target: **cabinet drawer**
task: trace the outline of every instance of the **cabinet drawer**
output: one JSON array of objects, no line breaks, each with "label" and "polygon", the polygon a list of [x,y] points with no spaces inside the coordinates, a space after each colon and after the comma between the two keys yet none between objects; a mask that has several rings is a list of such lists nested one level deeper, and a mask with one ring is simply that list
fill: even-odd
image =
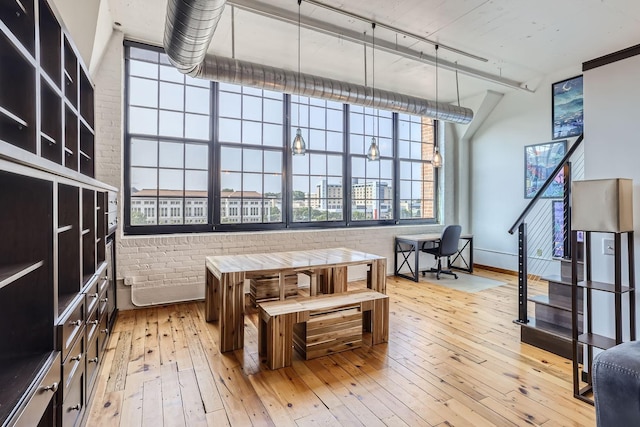
[{"label": "cabinet drawer", "polygon": [[85,362],[84,358],[85,348],[85,337],[81,335],[72,349],[67,359],[63,362],[62,369],[62,379],[63,383],[62,392],[62,399],[67,401],[67,395],[70,391],[70,389],[76,380],[76,376],[81,376],[84,372],[84,366]]},{"label": "cabinet drawer", "polygon": [[49,359],[50,363],[49,367],[35,389],[35,393],[29,399],[21,413],[18,416],[13,425],[17,427],[31,427],[37,425],[41,419],[44,412],[57,391],[60,383],[61,375],[61,365],[60,352],[54,352]]},{"label": "cabinet drawer", "polygon": [[71,348],[74,344],[78,336],[84,333],[85,319],[84,298],[78,298],[75,306],[58,324],[58,348],[62,353],[62,360],[66,360],[67,357]]},{"label": "cabinet drawer", "polygon": [[100,320],[98,335],[98,342],[99,356],[103,352],[107,341],[108,341],[110,335],[110,331],[108,328],[108,321],[107,323],[108,318],[107,313],[103,313]]},{"label": "cabinet drawer", "polygon": [[86,332],[87,342],[90,342],[96,336],[100,322],[99,317],[98,307],[96,306],[92,312],[88,314],[86,324]]},{"label": "cabinet drawer", "polygon": [[97,305],[99,300],[99,295],[98,286],[99,280],[93,280],[85,290],[84,294],[85,298],[86,312],[91,313]]},{"label": "cabinet drawer", "polygon": [[99,363],[101,358],[101,353],[99,349],[100,342],[97,334],[93,339],[88,341],[89,343],[87,347],[86,358],[86,368],[87,394],[89,397],[97,376]]},{"label": "cabinet drawer", "polygon": [[75,372],[75,373],[72,377],[64,398],[64,402],[60,407],[58,412],[59,412],[61,419],[60,425],[64,427],[73,427],[78,424],[79,419],[84,407],[84,384],[85,378],[84,365],[81,370]]},{"label": "cabinet drawer", "polygon": [[100,294],[99,301],[99,316],[103,315],[104,314],[108,311],[108,303],[109,299],[108,298],[107,287],[105,286],[101,292]]}]

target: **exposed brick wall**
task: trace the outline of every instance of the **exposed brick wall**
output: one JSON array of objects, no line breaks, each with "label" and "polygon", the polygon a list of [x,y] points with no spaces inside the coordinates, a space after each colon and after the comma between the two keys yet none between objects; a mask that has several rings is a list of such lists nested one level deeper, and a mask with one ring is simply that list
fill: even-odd
[{"label": "exposed brick wall", "polygon": [[[334,247],[346,247],[388,257],[387,274],[393,274],[393,237],[397,235],[440,231],[440,226],[405,226],[316,230],[288,230],[273,232],[185,234],[146,237],[140,236],[123,236],[119,227],[116,249],[117,278],[124,281],[125,286],[132,285],[132,299],[139,304],[158,303],[204,297],[204,257],[210,255],[248,253]],[[122,189],[123,105],[123,34],[114,31],[95,78],[96,90],[95,100],[96,104],[97,160],[96,177],[102,181]],[[350,279],[362,279],[365,274],[364,269],[355,268],[350,273]],[[130,301],[119,300],[119,307],[131,307]],[[119,195],[119,215],[122,219],[122,191]]]}]

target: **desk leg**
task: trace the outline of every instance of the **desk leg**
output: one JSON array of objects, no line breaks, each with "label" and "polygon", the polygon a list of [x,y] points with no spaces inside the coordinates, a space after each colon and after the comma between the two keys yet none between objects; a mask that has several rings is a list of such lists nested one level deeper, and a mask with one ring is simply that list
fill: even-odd
[{"label": "desk leg", "polygon": [[219,319],[220,297],[221,299],[220,290],[220,282],[207,267],[205,273],[206,280],[205,287],[205,317],[207,322],[215,321]]},{"label": "desk leg", "polygon": [[331,269],[332,280],[331,293],[338,293],[347,292],[347,269],[346,265],[341,267],[335,267]]},{"label": "desk leg", "polygon": [[223,274],[220,280],[221,295],[220,314],[219,330],[220,328],[220,352],[226,352],[243,348],[244,340],[244,287],[245,273],[229,273]]},{"label": "desk leg", "polygon": [[316,271],[312,270],[309,275],[310,279],[310,296],[315,296],[317,295],[318,287],[318,275]]},{"label": "desk leg", "polygon": [[278,274],[279,288],[279,298],[281,301],[285,299],[285,275],[283,272],[279,272]]}]

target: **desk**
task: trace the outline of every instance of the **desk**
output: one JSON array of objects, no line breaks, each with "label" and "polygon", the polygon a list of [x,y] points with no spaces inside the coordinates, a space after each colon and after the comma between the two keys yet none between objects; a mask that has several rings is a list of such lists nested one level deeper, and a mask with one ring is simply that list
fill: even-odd
[{"label": "desk", "polygon": [[367,275],[367,288],[386,294],[386,258],[376,255],[344,248],[325,249],[272,253],[212,256],[206,257],[205,315],[207,321],[220,321],[220,352],[226,352],[244,348],[244,280],[248,277],[258,277],[262,275],[279,275],[279,285],[280,299],[284,299],[284,278],[286,274],[302,273],[311,274],[311,285],[310,294],[315,295],[318,282],[316,273],[321,274],[325,279],[322,285],[325,292],[347,292],[347,266],[364,265],[370,266]]},{"label": "desk", "polygon": [[[440,238],[442,233],[431,233],[427,234],[423,234],[396,236],[395,241],[394,266],[394,275],[402,277],[418,282],[419,280],[419,259],[420,249],[423,243],[430,242],[437,242]],[[448,257],[448,268],[456,269],[473,273],[473,234],[462,234],[460,238],[464,243],[453,258]],[[411,276],[400,272],[400,271],[405,265],[408,266]],[[464,265],[464,267],[457,267],[452,264],[459,259]],[[464,256],[464,251],[469,247],[469,258],[468,263]],[[412,266],[409,260],[410,254],[414,254],[414,265]],[[403,257],[403,261],[398,266],[398,257],[399,253]]]}]

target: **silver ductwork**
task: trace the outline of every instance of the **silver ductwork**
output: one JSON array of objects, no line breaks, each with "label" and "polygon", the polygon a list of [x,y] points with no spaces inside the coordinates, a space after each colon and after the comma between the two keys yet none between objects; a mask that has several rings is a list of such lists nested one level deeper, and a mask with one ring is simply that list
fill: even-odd
[{"label": "silver ductwork", "polygon": [[170,60],[180,71],[193,77],[253,87],[297,95],[326,99],[343,103],[366,106],[433,118],[440,120],[463,124],[469,123],[474,116],[471,109],[378,89],[307,74],[301,74],[291,71],[235,59],[205,55],[226,2],[219,0],[169,0],[164,40],[165,50]]}]

